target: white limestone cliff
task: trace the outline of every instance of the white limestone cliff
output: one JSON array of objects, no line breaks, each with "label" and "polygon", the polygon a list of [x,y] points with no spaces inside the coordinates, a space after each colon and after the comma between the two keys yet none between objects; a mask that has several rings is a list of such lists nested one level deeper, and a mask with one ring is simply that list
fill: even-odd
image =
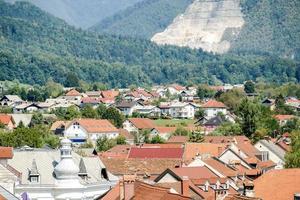
[{"label": "white limestone cliff", "polygon": [[162,32],[154,35],[151,40],[158,44],[167,44],[179,46],[186,46],[192,48],[201,48],[207,52],[224,53],[228,51],[230,47],[230,41],[225,38],[223,33],[229,34],[231,38],[239,32],[244,23],[243,15],[240,6],[240,0],[195,0],[186,10],[184,13],[176,17],[170,25]]}]

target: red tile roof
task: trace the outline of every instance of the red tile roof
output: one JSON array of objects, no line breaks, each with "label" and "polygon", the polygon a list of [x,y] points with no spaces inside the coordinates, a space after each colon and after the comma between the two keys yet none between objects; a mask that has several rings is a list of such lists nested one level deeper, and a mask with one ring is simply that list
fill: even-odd
[{"label": "red tile roof", "polygon": [[135,184],[135,193],[133,198],[131,199],[134,200],[190,200],[190,198],[178,194],[170,193],[170,190],[171,189],[158,186],[156,186],[148,184],[138,181],[136,181]]},{"label": "red tile roof", "polygon": [[77,90],[73,89],[71,90],[66,93],[66,96],[81,96],[81,95]]},{"label": "red tile roof", "polygon": [[134,137],[130,132],[125,129],[119,129],[119,135],[123,136],[127,139],[132,140],[134,139]]},{"label": "red tile roof", "polygon": [[204,104],[200,107],[207,108],[226,108],[226,105],[221,102],[214,100],[210,100],[208,101]]},{"label": "red tile roof", "polygon": [[184,160],[190,160],[194,159],[197,155],[202,155],[200,156],[206,155],[218,157],[226,148],[226,144],[220,144],[202,143],[186,143],[185,146],[184,156]]},{"label": "red tile roof", "polygon": [[111,90],[105,90],[107,91],[102,91],[101,93],[104,98],[113,99],[119,95],[119,91]]},{"label": "red tile roof", "polygon": [[188,136],[171,136],[167,142],[168,143],[185,143],[189,140]]},{"label": "red tile roof", "polygon": [[183,154],[183,149],[181,148],[143,148],[139,148],[133,147],[135,148],[131,148],[131,149],[128,156],[130,158],[171,158],[178,159],[182,158]]},{"label": "red tile roof", "polygon": [[204,166],[202,167],[184,167],[174,168],[170,170],[173,172],[182,179],[184,175],[185,176],[186,176],[191,180],[204,179],[217,178],[219,177],[206,167]]},{"label": "red tile roof", "polygon": [[285,120],[289,120],[294,118],[297,116],[291,115],[276,115],[273,117],[277,120],[281,121]]},{"label": "red tile roof", "polygon": [[0,114],[0,123],[5,124],[3,125],[7,125],[11,122],[13,122],[13,119],[11,115],[5,114]]},{"label": "red tile roof", "polygon": [[13,148],[11,147],[0,147],[0,159],[12,159],[13,157]]},{"label": "red tile roof", "polygon": [[154,127],[156,128],[153,128],[157,130],[159,134],[168,134],[172,133],[176,131],[176,127]]},{"label": "red tile roof", "polygon": [[118,129],[107,120],[101,119],[76,119],[78,120],[74,120],[72,124],[71,122],[69,126],[70,126],[74,123],[77,122],[89,133],[101,133],[114,132],[118,132]]},{"label": "red tile roof", "polygon": [[88,103],[92,104],[96,104],[101,102],[101,98],[97,97],[85,97],[81,99],[81,102],[83,103],[90,104]]},{"label": "red tile roof", "polygon": [[216,158],[211,158],[203,160],[206,164],[214,169],[225,176],[229,177],[236,176],[238,174],[239,174],[237,170],[228,166],[228,165],[224,163]]},{"label": "red tile roof", "polygon": [[274,170],[269,171],[258,178],[254,180],[254,186],[255,196],[263,199],[264,200],[281,200],[294,199],[294,194],[300,192],[300,171],[299,167],[294,169],[290,169]]},{"label": "red tile roof", "polygon": [[156,127],[154,123],[151,119],[145,118],[130,118],[128,119],[136,128],[141,129],[151,129],[155,127]]}]

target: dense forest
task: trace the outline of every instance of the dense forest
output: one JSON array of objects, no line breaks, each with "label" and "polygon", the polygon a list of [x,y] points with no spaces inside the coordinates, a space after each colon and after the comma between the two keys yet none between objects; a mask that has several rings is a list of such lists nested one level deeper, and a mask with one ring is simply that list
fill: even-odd
[{"label": "dense forest", "polygon": [[187,48],[180,48],[172,46],[158,46],[147,40],[117,36],[100,35],[76,29],[68,25],[63,21],[44,12],[30,3],[18,2],[12,5],[0,0],[0,80],[12,80],[17,79],[21,82],[32,84],[43,84],[51,77],[55,81],[64,84],[68,73],[72,72],[79,78],[88,82],[101,82],[110,87],[125,87],[133,84],[138,85],[162,84],[178,82],[182,84],[199,83],[217,84],[226,83],[240,83],[246,80],[263,80],[269,82],[279,83],[291,81],[295,82],[300,80],[300,64],[294,61],[265,55],[225,55],[221,56],[203,52],[202,50],[194,50]]},{"label": "dense forest", "polygon": [[93,26],[91,30],[97,31],[101,33],[107,33],[117,35],[129,36],[133,37],[146,38],[150,39],[155,33],[163,31],[173,20],[177,15],[184,12],[187,6],[191,4],[193,0],[144,0],[127,9],[116,14],[103,20],[99,23]]}]

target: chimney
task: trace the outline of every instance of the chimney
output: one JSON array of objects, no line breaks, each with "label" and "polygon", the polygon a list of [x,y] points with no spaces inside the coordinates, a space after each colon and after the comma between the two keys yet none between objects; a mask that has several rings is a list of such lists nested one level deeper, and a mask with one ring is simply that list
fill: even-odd
[{"label": "chimney", "polygon": [[134,195],[134,185],[136,177],[135,175],[124,175],[122,181],[120,181],[120,200],[130,200]]},{"label": "chimney", "polygon": [[204,187],[204,191],[207,192],[208,192],[209,188],[210,185],[208,181],[206,181]]},{"label": "chimney", "polygon": [[182,186],[181,190],[182,188],[182,195],[185,196],[189,197],[190,196],[189,191],[189,180],[188,176],[183,176],[181,184]]}]

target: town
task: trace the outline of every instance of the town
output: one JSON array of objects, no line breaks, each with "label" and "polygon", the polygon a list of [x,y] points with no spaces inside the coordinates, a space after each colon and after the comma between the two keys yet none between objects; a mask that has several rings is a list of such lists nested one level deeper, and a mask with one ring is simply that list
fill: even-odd
[{"label": "town", "polygon": [[1,82],[0,113],[0,199],[30,199],[34,200],[47,199],[87,199],[120,200],[142,199],[191,200],[262,200],[300,199],[300,123],[299,119],[300,101],[300,86],[293,83],[276,86],[250,81],[235,85],[225,84],[216,86],[208,85],[185,85],[173,84],[144,87],[136,87],[108,89],[96,84],[83,87],[65,87],[50,79],[44,87],[37,87],[11,82]]}]

